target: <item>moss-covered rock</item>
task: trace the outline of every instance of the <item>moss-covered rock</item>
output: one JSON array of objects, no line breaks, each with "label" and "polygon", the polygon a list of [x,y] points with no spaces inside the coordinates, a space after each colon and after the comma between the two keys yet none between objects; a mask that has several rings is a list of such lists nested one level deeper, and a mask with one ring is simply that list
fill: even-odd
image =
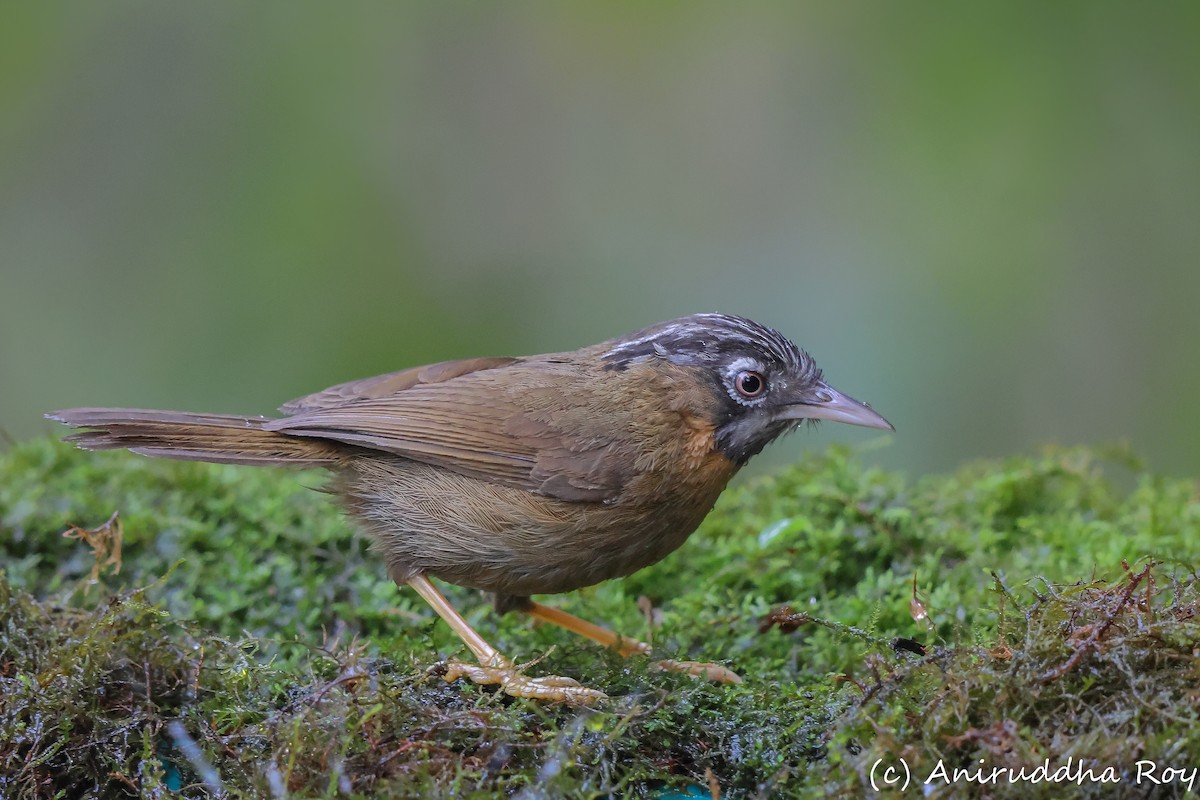
[{"label": "moss-covered rock", "polygon": [[[1136,762],[1154,761],[1159,770],[1200,765],[1198,592],[1190,563],[1200,538],[1200,500],[1195,483],[1149,475],[1128,457],[1078,449],[968,466],[956,474],[917,481],[861,466],[843,449],[727,492],[702,528],[679,553],[629,578],[551,600],[569,611],[652,641],[662,656],[726,662],[746,678],[739,686],[719,686],[657,671],[516,615],[497,618],[479,594],[449,587],[446,592],[480,630],[518,662],[542,658],[533,670],[574,676],[611,694],[612,702],[591,710],[516,701],[472,684],[445,684],[427,669],[463,648],[413,593],[399,591],[319,488],[321,476],[83,453],[46,440],[16,446],[0,460],[0,797],[148,796],[308,797],[558,795],[583,797],[688,795],[859,796],[903,758],[917,783],[932,775],[935,797],[969,793],[997,769],[1090,769],[1079,784],[996,776],[986,790],[996,796],[1144,795]],[[120,572],[95,557],[110,556],[120,526]],[[1121,783],[1099,781],[1108,766]]]}]

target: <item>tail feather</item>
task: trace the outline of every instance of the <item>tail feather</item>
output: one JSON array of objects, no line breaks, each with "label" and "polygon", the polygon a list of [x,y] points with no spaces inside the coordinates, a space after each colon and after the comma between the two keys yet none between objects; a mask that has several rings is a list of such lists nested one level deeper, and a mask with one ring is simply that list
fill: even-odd
[{"label": "tail feather", "polygon": [[78,408],[52,412],[45,417],[84,430],[64,438],[82,449],[97,450],[126,448],[143,455],[183,460],[252,465],[328,466],[342,459],[344,449],[337,444],[316,439],[296,437],[261,428],[268,418],[135,409],[95,408]]}]

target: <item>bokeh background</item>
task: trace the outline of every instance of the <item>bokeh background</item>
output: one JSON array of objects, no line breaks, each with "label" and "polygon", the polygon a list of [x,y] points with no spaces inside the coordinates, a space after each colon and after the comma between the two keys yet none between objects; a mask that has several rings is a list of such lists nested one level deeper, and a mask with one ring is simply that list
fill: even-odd
[{"label": "bokeh background", "polygon": [[[1195,475],[1200,459],[1200,3],[539,3],[307,4],[110,2],[99,4],[13,4],[0,27],[0,428],[12,440],[53,432],[40,412],[70,405],[125,405],[255,413],[332,383],[438,359],[568,349],[701,309],[741,313],[779,328],[813,352],[834,385],[875,405],[899,427],[864,457],[918,474],[1049,443],[1127,441],[1160,471]],[[771,452],[775,463],[836,440],[876,442],[874,433],[830,425],[792,437]]]}]

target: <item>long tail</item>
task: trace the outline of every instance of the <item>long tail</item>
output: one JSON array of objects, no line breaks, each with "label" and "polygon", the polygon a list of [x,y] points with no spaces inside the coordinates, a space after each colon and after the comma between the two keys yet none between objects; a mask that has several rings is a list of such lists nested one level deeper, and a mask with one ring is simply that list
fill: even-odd
[{"label": "long tail", "polygon": [[262,429],[267,418],[134,409],[96,408],[77,408],[48,413],[46,417],[83,430],[65,438],[82,449],[97,450],[126,448],[143,455],[173,459],[250,465],[328,466],[345,458],[344,449],[333,443],[311,438],[301,438]]}]

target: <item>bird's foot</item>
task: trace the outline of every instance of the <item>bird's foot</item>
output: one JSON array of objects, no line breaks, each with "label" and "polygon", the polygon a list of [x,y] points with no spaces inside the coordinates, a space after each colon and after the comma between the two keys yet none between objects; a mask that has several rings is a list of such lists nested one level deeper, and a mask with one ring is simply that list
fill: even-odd
[{"label": "bird's foot", "polygon": [[586,687],[571,678],[556,676],[528,677],[516,666],[506,661],[496,665],[486,666],[453,660],[444,663],[443,679],[450,683],[462,676],[479,685],[499,685],[504,692],[510,696],[555,702],[563,702],[575,705],[588,705],[608,698],[603,692]]},{"label": "bird's foot", "polygon": [[680,672],[715,682],[737,684],[742,682],[740,676],[723,666],[707,662],[662,660],[655,663],[655,667],[665,671]]}]

